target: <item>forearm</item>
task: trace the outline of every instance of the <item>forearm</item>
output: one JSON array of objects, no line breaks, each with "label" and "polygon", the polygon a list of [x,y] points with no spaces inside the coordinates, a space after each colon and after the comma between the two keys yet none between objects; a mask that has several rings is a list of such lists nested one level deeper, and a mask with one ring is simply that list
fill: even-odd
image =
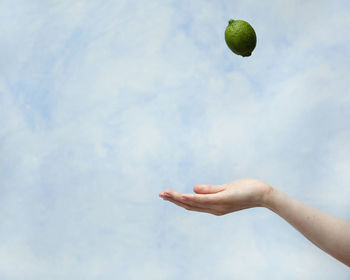
[{"label": "forearm", "polygon": [[314,244],[332,256],[350,267],[350,222],[341,219],[333,216],[300,202],[278,190],[272,187],[270,191],[264,198],[264,206],[277,214],[284,219],[300,232]]}]

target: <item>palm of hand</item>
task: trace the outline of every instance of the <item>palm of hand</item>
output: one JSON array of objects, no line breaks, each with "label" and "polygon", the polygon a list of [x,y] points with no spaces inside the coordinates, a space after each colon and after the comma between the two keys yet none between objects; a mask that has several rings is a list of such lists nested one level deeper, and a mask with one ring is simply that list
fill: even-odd
[{"label": "palm of hand", "polygon": [[192,211],[205,212],[220,216],[232,212],[248,208],[262,206],[265,194],[267,194],[271,187],[263,181],[251,178],[246,178],[233,181],[229,183],[221,185],[195,185],[194,190],[195,194],[181,194],[173,190],[169,189],[159,194],[160,197],[188,210]]}]

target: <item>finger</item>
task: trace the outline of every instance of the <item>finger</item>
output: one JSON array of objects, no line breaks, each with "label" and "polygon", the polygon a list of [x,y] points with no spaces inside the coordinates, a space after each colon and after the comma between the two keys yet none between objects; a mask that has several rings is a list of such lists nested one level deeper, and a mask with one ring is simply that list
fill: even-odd
[{"label": "finger", "polygon": [[160,193],[159,195],[161,198],[168,197],[180,197],[181,195],[181,194],[171,189],[167,189],[167,190]]},{"label": "finger", "polygon": [[216,215],[220,215],[219,213],[211,209],[205,208],[195,207],[178,201],[172,198],[165,198],[165,200],[167,200],[185,209],[190,211],[203,212],[212,214]]},{"label": "finger", "polygon": [[225,186],[223,185],[219,185],[201,184],[203,185],[198,185],[194,186],[194,192],[198,194],[204,194],[217,193],[221,191],[225,190]]},{"label": "finger", "polygon": [[215,210],[216,207],[215,202],[216,198],[216,194],[182,194],[179,199],[180,202],[190,205],[194,207],[207,208],[211,208],[209,209]]},{"label": "finger", "polygon": [[[179,202],[180,202],[203,208],[207,208],[207,207],[202,205],[210,204],[211,200],[211,199],[210,195],[206,194],[182,194],[177,192],[170,189],[169,189],[159,195],[162,197],[171,198]],[[193,205],[193,203],[197,203],[197,205]]]},{"label": "finger", "polygon": [[168,189],[168,190],[160,194],[160,197],[167,199],[171,198],[175,201],[188,205],[199,208],[210,209],[216,211],[217,206],[215,205],[215,201],[217,201],[219,193],[215,194],[181,194],[177,192],[170,189]]},{"label": "finger", "polygon": [[167,189],[167,190],[159,194],[160,197],[163,197],[172,198],[180,202],[181,202],[181,198],[182,194],[171,189]]}]

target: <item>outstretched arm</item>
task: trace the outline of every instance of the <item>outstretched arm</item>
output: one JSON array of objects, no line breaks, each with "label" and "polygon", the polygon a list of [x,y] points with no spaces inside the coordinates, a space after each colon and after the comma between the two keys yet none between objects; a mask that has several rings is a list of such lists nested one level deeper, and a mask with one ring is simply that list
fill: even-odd
[{"label": "outstretched arm", "polygon": [[170,189],[159,194],[160,197],[188,210],[210,213],[219,216],[232,212],[248,208],[257,207],[265,207],[271,210],[284,219],[300,232],[314,244],[332,256],[350,267],[350,222],[337,218],[298,201],[264,182],[256,179],[248,178],[234,181],[230,183],[221,185],[195,185],[194,190],[195,194],[181,194]]},{"label": "outstretched arm", "polygon": [[350,267],[350,222],[341,219],[328,214],[303,203],[289,196],[274,188],[272,188],[265,202],[265,206],[283,218],[313,243],[321,249],[345,264]]}]

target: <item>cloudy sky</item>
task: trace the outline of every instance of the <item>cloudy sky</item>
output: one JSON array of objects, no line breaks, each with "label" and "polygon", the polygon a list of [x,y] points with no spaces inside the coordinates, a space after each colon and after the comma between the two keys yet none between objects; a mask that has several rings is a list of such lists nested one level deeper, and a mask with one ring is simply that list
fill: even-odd
[{"label": "cloudy sky", "polygon": [[[317,248],[280,217],[266,209],[249,209],[219,217],[203,213],[190,212],[160,199],[158,193],[168,188],[189,194],[196,184],[221,184],[245,177],[261,179],[299,200],[341,218],[350,220],[350,94],[348,84],[350,57],[350,4],[347,0],[321,1],[276,1],[159,1],[78,1],[0,0],[0,278],[4,280],[79,279],[186,279],[349,279],[350,273],[347,267]],[[245,58],[232,54],[224,40],[224,31],[230,18],[247,20],[254,28],[258,39],[253,55]]]}]

